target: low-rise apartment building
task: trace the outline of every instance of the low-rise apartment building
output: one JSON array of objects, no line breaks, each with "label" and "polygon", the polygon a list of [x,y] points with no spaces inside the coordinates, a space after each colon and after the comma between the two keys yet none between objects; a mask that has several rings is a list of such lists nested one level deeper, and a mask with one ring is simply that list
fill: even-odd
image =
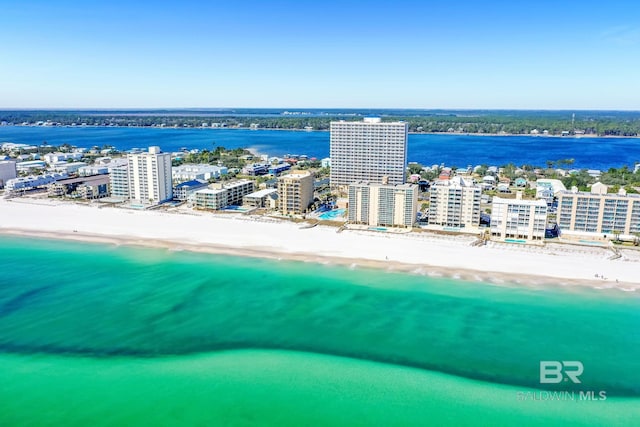
[{"label": "low-rise apartment building", "polygon": [[254,192],[254,181],[248,180],[233,181],[235,182],[217,183],[211,184],[208,188],[195,191],[193,194],[195,207],[201,209],[219,210],[231,205],[241,205],[243,201],[243,197]]},{"label": "low-rise apartment building", "polygon": [[184,164],[173,168],[172,169],[172,179],[174,183],[179,183],[188,181],[199,180],[207,181],[213,178],[218,178],[228,173],[228,169],[223,166],[216,166],[205,164]]},{"label": "low-rise apartment building", "polygon": [[243,206],[258,208],[262,208],[269,207],[269,196],[273,194],[277,194],[277,189],[264,189],[245,195],[243,199]]},{"label": "low-rise apartment building", "polygon": [[192,181],[183,182],[174,186],[173,189],[173,196],[174,200],[183,201],[187,201],[192,194],[198,190],[203,189],[208,187],[208,182],[201,180],[190,180]]}]

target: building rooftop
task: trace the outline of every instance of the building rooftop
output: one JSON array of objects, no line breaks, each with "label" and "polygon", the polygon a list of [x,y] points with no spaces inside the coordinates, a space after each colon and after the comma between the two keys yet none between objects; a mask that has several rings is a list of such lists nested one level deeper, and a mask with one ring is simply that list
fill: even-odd
[{"label": "building rooftop", "polygon": [[492,200],[494,204],[510,204],[527,205],[531,206],[532,205],[536,206],[547,207],[546,201],[542,199],[530,200],[526,199],[522,199],[517,197],[514,199],[505,198],[501,198],[495,195]]},{"label": "building rooftop", "polygon": [[274,193],[278,193],[276,189],[264,189],[246,195],[245,197],[254,197],[259,198],[267,196]]},{"label": "building rooftop", "polygon": [[361,121],[348,121],[344,120],[332,121],[331,123],[345,124],[368,125],[376,124],[379,125],[392,125],[405,124],[407,123],[402,121],[386,122],[382,122],[381,117],[366,117]]},{"label": "building rooftop", "polygon": [[568,195],[575,194],[588,197],[596,197],[600,196],[602,197],[619,198],[623,198],[640,199],[640,194],[619,192],[617,193],[596,193],[589,191],[590,192],[577,191],[576,187],[574,192],[572,188],[572,190],[567,190],[559,192],[559,194]]},{"label": "building rooftop", "polygon": [[57,162],[52,165],[52,166],[56,167],[71,166],[87,166],[89,165],[85,162]]},{"label": "building rooftop", "polygon": [[35,160],[31,161],[27,161],[19,162],[16,164],[19,166],[40,165],[44,165],[47,164],[43,161],[39,160]]},{"label": "building rooftop", "polygon": [[96,185],[109,184],[109,175],[94,175],[92,176],[71,178],[58,180],[57,183],[67,185],[78,183],[82,183]]},{"label": "building rooftop", "polygon": [[196,180],[190,180],[192,181],[187,181],[176,185],[176,188],[187,187],[199,186],[207,183],[206,181]]},{"label": "building rooftop", "polygon": [[460,176],[454,176],[453,178],[442,180],[438,180],[433,184],[436,186],[460,187],[475,187],[471,181],[467,180]]},{"label": "building rooftop", "polygon": [[356,183],[352,183],[351,185],[377,187],[397,188],[402,189],[413,189],[418,188],[418,184],[403,183],[405,184],[392,184],[372,183],[365,181],[361,181]]},{"label": "building rooftop", "polygon": [[215,172],[228,169],[226,167],[207,164],[184,164],[179,166],[175,166],[171,169],[175,172],[180,172],[178,173],[187,172],[204,172],[213,171]]},{"label": "building rooftop", "polygon": [[310,172],[305,170],[295,170],[288,173],[290,174],[282,175],[279,179],[279,180],[292,179],[300,179],[308,177],[314,175]]},{"label": "building rooftop", "polygon": [[198,190],[194,193],[199,194],[218,194],[226,192],[227,190],[223,188],[224,189],[217,189],[208,188],[204,189]]}]

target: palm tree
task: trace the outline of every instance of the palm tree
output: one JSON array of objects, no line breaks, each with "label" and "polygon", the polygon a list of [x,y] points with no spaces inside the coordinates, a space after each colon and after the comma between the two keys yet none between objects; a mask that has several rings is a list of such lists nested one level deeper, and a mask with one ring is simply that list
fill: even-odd
[{"label": "palm tree", "polygon": [[614,240],[612,240],[616,243],[618,243],[620,242],[620,238],[621,232],[620,230],[612,230],[612,233],[614,237]]}]

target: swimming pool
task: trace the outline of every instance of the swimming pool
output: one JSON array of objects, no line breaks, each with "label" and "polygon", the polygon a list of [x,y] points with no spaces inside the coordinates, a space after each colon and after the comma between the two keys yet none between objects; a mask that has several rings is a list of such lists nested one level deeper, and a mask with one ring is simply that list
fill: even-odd
[{"label": "swimming pool", "polygon": [[318,218],[322,220],[332,220],[341,219],[344,215],[346,211],[346,209],[335,209],[322,213]]},{"label": "swimming pool", "polygon": [[241,207],[241,206],[230,205],[220,210],[227,211],[245,212],[249,210],[249,209]]},{"label": "swimming pool", "polygon": [[508,243],[512,243],[525,244],[527,243],[527,241],[523,239],[505,239],[504,241]]}]

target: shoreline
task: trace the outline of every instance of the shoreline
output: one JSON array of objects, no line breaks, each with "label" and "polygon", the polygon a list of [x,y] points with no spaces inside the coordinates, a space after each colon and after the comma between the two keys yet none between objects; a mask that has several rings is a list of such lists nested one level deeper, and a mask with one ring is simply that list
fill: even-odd
[{"label": "shoreline", "polygon": [[[519,285],[528,286],[547,285],[570,286],[585,286],[598,287],[604,283],[596,280],[588,281],[577,279],[560,279],[552,276],[534,275],[518,275],[516,279],[510,274],[493,271],[484,271],[460,268],[453,271],[449,268],[427,264],[421,265],[406,263],[399,261],[386,261],[357,258],[346,258],[325,256],[302,252],[296,253],[272,252],[265,249],[253,249],[208,244],[204,245],[155,239],[134,239],[123,236],[108,236],[84,233],[72,233],[40,232],[29,230],[9,229],[11,230],[0,230],[0,236],[25,237],[34,239],[61,240],[80,243],[101,244],[138,248],[159,249],[178,252],[183,251],[215,255],[308,263],[380,270],[391,273],[395,272],[419,275],[431,277],[440,277],[466,281],[484,282],[495,285]],[[640,285],[630,285],[640,292]]]},{"label": "shoreline", "polygon": [[[628,252],[631,259],[609,260],[607,249],[558,245],[545,247],[518,246],[491,242],[482,248],[469,246],[476,238],[464,236],[441,236],[419,233],[404,235],[351,231],[336,234],[336,229],[328,226],[300,229],[299,224],[267,218],[260,220],[243,217],[196,212],[136,211],[110,207],[99,207],[64,203],[58,204],[1,200],[0,205],[0,236],[26,237],[163,249],[170,251],[184,251],[343,266],[455,279],[499,285],[535,286],[588,286],[594,288],[615,288],[624,291],[640,291],[640,258],[636,252]],[[606,278],[595,279],[595,273]]]}]

